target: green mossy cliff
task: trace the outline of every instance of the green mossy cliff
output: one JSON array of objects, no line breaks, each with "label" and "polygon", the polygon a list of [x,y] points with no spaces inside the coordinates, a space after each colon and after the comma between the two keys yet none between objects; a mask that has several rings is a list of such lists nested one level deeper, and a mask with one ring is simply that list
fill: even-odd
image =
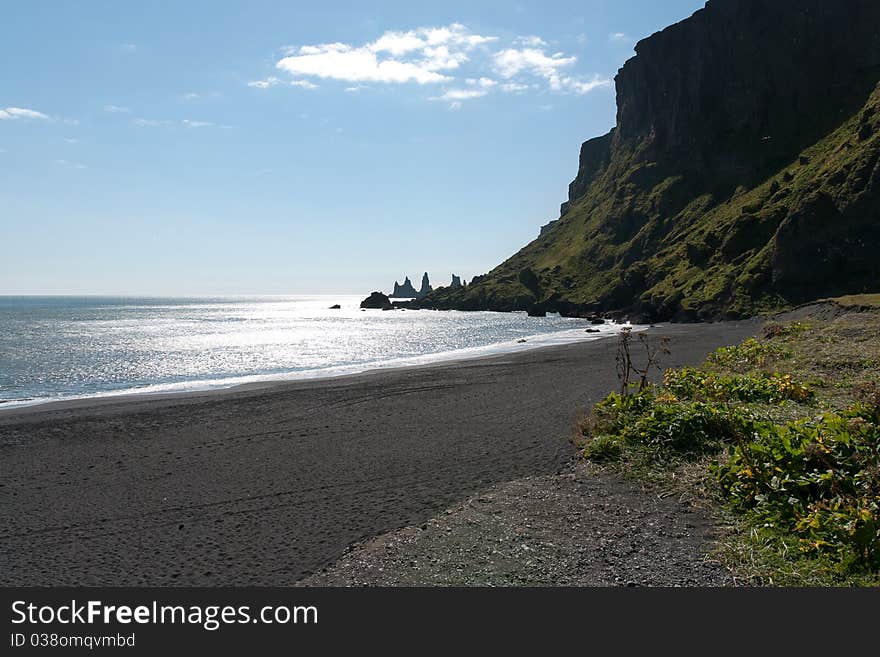
[{"label": "green mossy cliff", "polygon": [[617,125],[610,133],[582,144],[579,169],[559,220],[512,257],[465,288],[440,288],[420,303],[421,307],[505,310],[543,309],[571,314],[620,311],[642,321],[738,318],[819,298],[880,290],[880,65],[880,1],[867,0],[713,0],[693,16],[638,43],[635,56],[616,75]]}]

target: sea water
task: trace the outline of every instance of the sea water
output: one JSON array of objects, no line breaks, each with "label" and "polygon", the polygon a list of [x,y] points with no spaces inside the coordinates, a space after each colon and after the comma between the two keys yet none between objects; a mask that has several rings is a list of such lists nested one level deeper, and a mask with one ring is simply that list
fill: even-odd
[{"label": "sea water", "polygon": [[525,313],[470,312],[414,310],[360,310],[360,296],[327,296],[183,298],[63,297],[0,297],[0,409],[54,400],[128,393],[154,393],[208,389],[253,382],[340,375],[380,368],[421,364],[521,350],[552,344],[594,339],[617,332],[619,327],[604,325],[598,333],[586,333],[587,321],[551,315],[541,318],[526,317]]}]

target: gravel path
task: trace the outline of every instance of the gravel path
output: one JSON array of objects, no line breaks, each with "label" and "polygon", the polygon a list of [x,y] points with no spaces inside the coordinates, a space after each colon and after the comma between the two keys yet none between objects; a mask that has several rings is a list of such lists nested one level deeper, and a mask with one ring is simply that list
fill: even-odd
[{"label": "gravel path", "polygon": [[711,549],[712,525],[705,512],[672,499],[662,499],[614,476],[593,472],[586,463],[569,465],[559,474],[528,477],[495,486],[418,526],[403,528],[351,548],[336,564],[300,582],[304,586],[513,586],[597,586],[616,585],[639,586],[721,586],[733,583],[725,569],[705,555]]}]

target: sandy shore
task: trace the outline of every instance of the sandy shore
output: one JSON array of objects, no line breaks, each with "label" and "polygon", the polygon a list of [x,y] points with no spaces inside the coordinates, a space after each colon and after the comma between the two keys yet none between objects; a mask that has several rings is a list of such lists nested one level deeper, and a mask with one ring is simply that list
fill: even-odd
[{"label": "sandy shore", "polygon": [[[449,506],[500,483],[559,470],[573,455],[569,439],[576,414],[615,387],[614,340],[609,339],[432,366],[384,371],[323,380],[284,383],[192,394],[79,401],[0,412],[0,538],[0,582],[7,585],[290,585],[336,560],[350,545],[401,527],[420,524]],[[649,330],[672,338],[669,366],[698,362],[711,350],[754,333],[760,324],[750,321],[699,325],[675,325]]]}]

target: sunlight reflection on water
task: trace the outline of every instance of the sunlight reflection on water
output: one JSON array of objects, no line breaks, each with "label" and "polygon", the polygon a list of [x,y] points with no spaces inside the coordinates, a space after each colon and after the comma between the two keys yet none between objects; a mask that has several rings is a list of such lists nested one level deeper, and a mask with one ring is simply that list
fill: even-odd
[{"label": "sunlight reflection on water", "polygon": [[[424,363],[436,360],[527,348],[543,343],[596,337],[584,333],[585,321],[558,317],[531,318],[522,313],[403,311],[359,310],[360,296],[299,296],[295,297],[238,297],[207,299],[162,299],[74,297],[0,297],[0,400],[11,401],[96,395],[124,391],[188,390],[257,380],[340,374],[376,367]],[[328,309],[338,302],[340,310]]]}]

